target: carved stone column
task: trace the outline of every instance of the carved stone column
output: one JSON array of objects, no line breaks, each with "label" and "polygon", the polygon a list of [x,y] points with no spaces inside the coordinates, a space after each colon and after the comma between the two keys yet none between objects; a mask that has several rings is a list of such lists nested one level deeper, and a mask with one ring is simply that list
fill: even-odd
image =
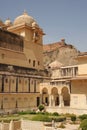
[{"label": "carved stone column", "polygon": [[11,120],[9,126],[9,130],[14,130],[14,124],[13,120]]},{"label": "carved stone column", "polygon": [[44,103],[43,102],[43,96],[44,95],[40,94],[40,104]]},{"label": "carved stone column", "polygon": [[53,106],[52,105],[52,95],[50,93],[49,98],[49,107]]},{"label": "carved stone column", "polygon": [[64,107],[64,103],[62,94],[59,94],[59,107]]},{"label": "carved stone column", "polygon": [[1,125],[1,130],[4,130],[4,124],[2,120]]}]

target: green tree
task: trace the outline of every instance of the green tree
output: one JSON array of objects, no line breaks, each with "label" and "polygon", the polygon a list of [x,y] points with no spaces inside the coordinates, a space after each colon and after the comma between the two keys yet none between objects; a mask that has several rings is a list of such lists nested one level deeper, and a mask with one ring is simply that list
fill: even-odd
[{"label": "green tree", "polygon": [[81,122],[80,127],[81,128],[83,129],[81,130],[87,130],[87,119],[85,119]]},{"label": "green tree", "polygon": [[41,111],[45,109],[44,104],[43,106],[42,104],[38,106],[38,109]]}]

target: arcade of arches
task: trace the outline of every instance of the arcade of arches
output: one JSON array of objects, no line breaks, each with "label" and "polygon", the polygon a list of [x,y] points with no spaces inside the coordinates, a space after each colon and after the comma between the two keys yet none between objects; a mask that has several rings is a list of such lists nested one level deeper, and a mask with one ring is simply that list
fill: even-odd
[{"label": "arcade of arches", "polygon": [[49,87],[43,87],[42,92],[41,91],[42,98],[41,103],[51,107],[52,105],[52,107],[57,106],[61,107],[66,106],[70,106],[70,96],[69,89],[66,87],[62,87],[62,88],[58,90],[58,88],[56,87],[52,87],[50,91],[48,88]]}]

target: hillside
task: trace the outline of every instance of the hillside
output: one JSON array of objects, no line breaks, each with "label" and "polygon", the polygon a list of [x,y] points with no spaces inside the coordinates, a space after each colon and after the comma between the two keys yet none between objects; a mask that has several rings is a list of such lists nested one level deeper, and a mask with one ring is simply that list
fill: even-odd
[{"label": "hillside", "polygon": [[44,45],[43,48],[44,62],[44,66],[47,66],[52,62],[56,60],[63,64],[63,66],[72,65],[73,65],[77,64],[77,60],[76,62],[75,57],[77,57],[77,56],[80,52],[72,45],[71,44],[67,44],[65,43],[65,39],[63,39],[60,41],[55,43],[49,44]]}]

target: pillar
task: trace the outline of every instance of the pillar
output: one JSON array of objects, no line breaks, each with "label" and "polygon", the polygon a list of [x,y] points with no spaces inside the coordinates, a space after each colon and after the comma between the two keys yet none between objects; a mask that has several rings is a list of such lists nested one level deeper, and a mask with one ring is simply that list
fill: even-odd
[{"label": "pillar", "polygon": [[52,96],[52,101],[54,107],[55,105],[55,98],[53,94]]},{"label": "pillar", "polygon": [[52,95],[50,93],[49,98],[49,107],[53,106],[52,105]]},{"label": "pillar", "polygon": [[64,107],[64,103],[62,94],[59,94],[59,107]]},{"label": "pillar", "polygon": [[4,124],[2,120],[1,125],[1,130],[4,130]]},{"label": "pillar", "polygon": [[9,126],[9,130],[14,130],[14,124],[13,120],[11,120]]},{"label": "pillar", "polygon": [[43,102],[43,96],[44,95],[40,94],[40,104],[44,103]]}]

